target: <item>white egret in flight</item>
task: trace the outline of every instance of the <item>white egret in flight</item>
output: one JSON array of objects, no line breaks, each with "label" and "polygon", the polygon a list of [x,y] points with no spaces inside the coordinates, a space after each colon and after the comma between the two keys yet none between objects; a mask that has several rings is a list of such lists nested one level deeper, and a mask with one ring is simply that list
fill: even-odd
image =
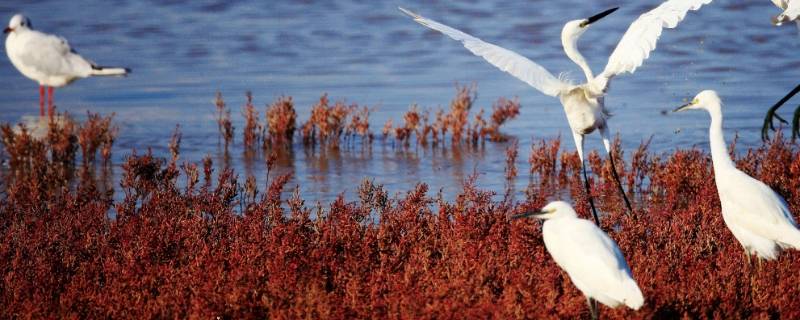
[{"label": "white egret in flight", "polygon": [[800,249],[800,231],[784,199],[765,184],[737,169],[729,154],[723,137],[722,120],[722,101],[714,90],[706,90],[701,92],[690,102],[674,110],[676,112],[691,109],[705,109],[711,116],[711,123],[709,132],[711,152],[716,184],[720,199],[722,215],[727,226],[743,247],[747,256],[754,254],[767,260],[776,258],[781,249],[789,248]]},{"label": "white egret in flight", "polygon": [[518,78],[547,95],[559,98],[565,111],[582,164],[584,183],[596,224],[599,222],[586,175],[583,150],[584,136],[593,132],[599,130],[611,163],[613,176],[622,195],[629,212],[633,211],[616,172],[609,136],[609,129],[607,120],[610,116],[604,105],[604,97],[610,80],[615,76],[628,72],[633,73],[644,61],[656,47],[656,43],[664,28],[675,28],[690,10],[696,10],[712,0],[669,0],[641,16],[632,23],[612,53],[605,68],[599,75],[595,76],[585,59],[577,49],[577,42],[581,35],[595,22],[616,10],[617,8],[610,9],[589,18],[569,21],[564,26],[561,33],[561,41],[566,55],[581,68],[586,78],[586,83],[576,85],[554,75],[538,64],[514,52],[484,41],[463,32],[424,17],[403,8],[398,8],[413,18],[417,22],[459,41],[474,54],[480,56],[498,68]]},{"label": "white egret in flight", "polygon": [[531,216],[545,220],[542,231],[545,247],[558,265],[567,273],[574,284],[586,297],[593,318],[596,319],[599,311],[593,300],[613,308],[623,304],[635,310],[639,309],[644,304],[644,298],[638,286],[632,276],[631,271],[618,245],[605,233],[597,226],[590,221],[578,218],[573,208],[565,202],[557,201],[548,204],[539,212],[528,213],[514,216],[511,218],[521,218]]},{"label": "white egret in flight", "polygon": [[[762,140],[766,141],[769,139],[768,134],[769,129],[775,130],[773,122],[774,118],[777,118],[781,123],[787,124],[787,121],[780,116],[775,112],[795,95],[800,91],[800,84],[791,91],[768,110],[767,114],[764,120],[764,123],[762,127]],[[800,106],[795,110],[792,122],[792,140],[795,140],[800,133]]]},{"label": "white egret in flight", "polygon": [[44,33],[33,29],[28,18],[20,14],[16,14],[11,18],[8,27],[3,30],[7,35],[5,44],[7,55],[14,66],[25,76],[39,83],[40,103],[40,116],[44,116],[45,87],[48,87],[48,113],[53,116],[53,102],[54,88],[64,86],[78,79],[93,76],[119,76],[126,75],[130,70],[126,68],[108,67],[99,66],[77,54],[69,45],[64,38]]},{"label": "white egret in flight", "polygon": [[800,0],[771,0],[775,6],[776,6],[783,11],[781,13],[772,18],[772,23],[776,25],[776,26],[780,26],[784,23],[788,22],[795,21],[800,30],[800,20],[797,18],[800,17]]}]

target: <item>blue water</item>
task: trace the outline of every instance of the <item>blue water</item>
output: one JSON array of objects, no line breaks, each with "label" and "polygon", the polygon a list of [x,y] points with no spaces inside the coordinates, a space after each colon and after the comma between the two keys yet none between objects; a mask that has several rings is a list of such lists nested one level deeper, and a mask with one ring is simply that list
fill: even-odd
[{"label": "blue water", "polygon": [[[415,23],[395,9],[400,5],[527,56],[555,73],[568,71],[575,80],[583,75],[563,54],[558,34],[566,21],[583,18],[617,5],[622,9],[597,23],[582,38],[579,46],[597,73],[631,21],[660,1],[562,1],[385,1],[241,1],[236,3],[188,1],[44,1],[0,4],[0,17],[10,18],[15,12],[24,12],[39,30],[64,36],[76,50],[100,64],[127,66],[134,70],[130,77],[83,79],[55,92],[58,108],[80,116],[88,110],[113,114],[122,131],[114,149],[117,166],[131,150],[152,147],[157,154],[166,155],[171,131],[178,122],[183,128],[182,160],[197,161],[207,154],[221,160],[213,102],[215,91],[221,91],[233,112],[237,135],[230,161],[241,175],[253,174],[263,182],[263,159],[247,163],[242,160],[240,111],[246,90],[252,91],[263,117],[263,106],[283,95],[293,96],[301,122],[306,120],[311,106],[325,92],[333,99],[377,108],[370,117],[374,134],[389,117],[398,123],[412,102],[428,108],[446,107],[455,92],[454,84],[478,83],[477,107],[489,108],[498,97],[518,97],[523,106],[520,116],[503,129],[520,140],[518,191],[525,185],[530,142],[563,135],[565,149],[573,148],[565,118],[557,100],[539,93],[469,53],[458,43]],[[706,149],[708,117],[700,112],[665,116],[661,114],[706,88],[718,90],[727,103],[724,109],[727,139],[739,132],[739,148],[759,146],[759,129],[765,110],[800,81],[799,36],[795,26],[773,27],[768,21],[778,10],[767,1],[717,1],[697,12],[690,13],[677,30],[665,30],[655,52],[635,74],[615,78],[606,102],[615,114],[610,123],[612,130],[621,134],[624,149],[630,150],[652,135],[652,148],[659,151],[696,146]],[[338,153],[304,150],[298,145],[279,165],[278,172],[292,172],[307,199],[328,201],[343,191],[350,195],[363,177],[373,177],[394,192],[405,191],[421,180],[451,198],[466,176],[479,172],[478,185],[501,191],[505,144],[488,144],[481,150],[411,148],[405,151],[377,141],[370,150],[355,149]],[[38,86],[17,72],[3,53],[0,57],[0,122],[13,122],[38,112]],[[603,148],[596,134],[587,140],[587,150]]]}]

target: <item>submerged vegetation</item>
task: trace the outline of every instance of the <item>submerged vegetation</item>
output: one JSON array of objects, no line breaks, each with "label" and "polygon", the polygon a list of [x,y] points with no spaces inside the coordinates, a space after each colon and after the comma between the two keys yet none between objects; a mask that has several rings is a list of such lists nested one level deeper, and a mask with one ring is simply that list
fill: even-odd
[{"label": "submerged vegetation", "polygon": [[[384,187],[366,178],[358,188],[357,199],[339,198],[327,205],[312,205],[301,197],[302,186],[289,186],[290,175],[271,176],[265,186],[249,177],[243,180],[230,168],[215,169],[211,156],[198,163],[180,161],[180,128],[172,136],[169,159],[133,151],[121,165],[121,179],[116,190],[97,178],[96,152],[107,160],[118,130],[109,117],[90,114],[85,121],[53,122],[44,140],[5,124],[0,128],[6,164],[0,184],[0,314],[3,318],[244,317],[302,318],[499,318],[588,317],[584,297],[545,252],[539,223],[531,220],[511,221],[507,217],[543,206],[548,200],[571,197],[580,216],[589,217],[577,153],[561,149],[560,139],[532,144],[527,169],[515,165],[518,147],[515,141],[507,150],[506,179],[529,175],[524,199],[493,200],[493,193],[476,188],[476,177],[466,180],[454,201],[447,201],[421,183],[402,195],[391,197]],[[602,227],[619,244],[644,295],[646,305],[638,311],[602,308],[605,318],[746,318],[800,318],[800,251],[787,251],[774,261],[749,263],[722,219],[709,154],[693,149],[657,155],[644,143],[626,158],[617,147],[617,171],[631,197],[634,213],[628,216],[606,162],[594,151],[586,157],[594,176],[589,182],[602,215]],[[356,136],[371,142],[368,107],[329,102],[325,95],[313,109],[311,119],[299,126],[291,98],[283,97],[268,106],[263,126],[250,99],[245,106],[245,136],[251,144],[273,146],[290,143],[298,129],[301,142],[334,145]],[[463,87],[449,109],[432,114],[411,106],[400,127],[384,126],[383,135],[395,138],[399,145],[461,141],[500,140],[499,127],[518,113],[518,102],[499,99],[488,122],[478,112],[472,124],[466,121],[475,94]],[[761,147],[736,154],[737,167],[768,184],[784,197],[795,214],[800,213],[800,150],[779,135]],[[227,146],[233,137],[229,109],[218,95],[219,130]],[[264,161],[269,171],[275,164],[277,155],[270,153]]]},{"label": "submerged vegetation", "polygon": [[[326,146],[337,148],[343,143],[359,141],[364,145],[372,144],[375,137],[370,128],[369,117],[374,109],[356,104],[347,104],[342,101],[331,102],[327,94],[323,94],[312,107],[307,121],[299,123],[298,116],[291,97],[281,97],[267,106],[263,123],[259,123],[259,114],[254,105],[252,94],[248,92],[242,111],[244,122],[242,141],[245,150],[250,151],[262,140],[264,149],[271,149],[275,147],[291,147],[298,131],[297,137],[305,147]],[[470,111],[477,97],[475,86],[457,86],[456,95],[450,103],[448,111],[438,109],[434,112],[428,109],[421,110],[418,105],[411,105],[408,111],[402,115],[402,125],[395,127],[391,118],[383,127],[381,131],[384,142],[390,142],[407,147],[413,143],[424,146],[439,146],[444,144],[449,132],[450,143],[457,145],[464,143],[475,145],[486,141],[504,142],[510,139],[500,131],[501,126],[518,116],[521,106],[517,99],[510,100],[500,97],[492,106],[491,119],[484,119],[484,109],[480,109],[474,116],[473,121],[469,120]],[[231,112],[224,100],[221,93],[217,93],[215,103],[220,139],[225,142],[225,150],[234,141],[234,128],[232,123]]]}]

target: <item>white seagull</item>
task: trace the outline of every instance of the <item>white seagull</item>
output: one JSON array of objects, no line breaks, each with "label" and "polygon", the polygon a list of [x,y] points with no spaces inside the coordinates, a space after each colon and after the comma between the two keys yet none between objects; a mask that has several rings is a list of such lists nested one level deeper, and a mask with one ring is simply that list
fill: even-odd
[{"label": "white seagull", "polygon": [[800,231],[784,199],[765,184],[737,169],[729,154],[723,137],[722,120],[722,101],[715,91],[706,90],[701,92],[690,102],[674,110],[676,112],[692,109],[706,110],[711,116],[711,123],[709,132],[711,152],[716,184],[720,200],[723,219],[730,230],[743,247],[747,256],[754,254],[761,258],[769,260],[776,258],[781,249],[788,248],[800,249]]},{"label": "white seagull", "polygon": [[53,116],[53,102],[54,88],[65,86],[78,79],[93,76],[123,76],[130,72],[128,68],[108,67],[102,67],[80,56],[72,49],[64,38],[44,33],[33,29],[28,18],[20,14],[16,14],[11,19],[8,26],[4,31],[7,35],[5,44],[7,55],[14,66],[25,76],[39,83],[40,103],[40,116],[44,116],[45,87],[48,87],[48,107],[49,115]]},{"label": "white seagull", "polygon": [[561,201],[556,201],[548,204],[539,212],[528,213],[514,216],[515,219],[531,216],[545,220],[542,231],[545,247],[558,265],[565,270],[574,284],[586,297],[593,318],[597,318],[599,309],[592,301],[595,300],[609,307],[613,308],[623,304],[635,310],[639,309],[644,304],[644,298],[619,247],[612,239],[597,226],[590,221],[578,218],[576,212],[568,203]]},{"label": "white seagull", "polygon": [[599,130],[611,163],[613,175],[629,212],[633,211],[616,173],[608,132],[609,130],[607,120],[610,116],[604,105],[604,96],[608,88],[609,81],[615,76],[628,72],[632,73],[639,67],[655,48],[663,29],[676,27],[690,10],[696,10],[712,0],[669,0],[641,16],[631,24],[609,58],[607,67],[596,77],[577,48],[577,42],[581,35],[595,22],[616,10],[617,7],[588,18],[569,21],[564,26],[561,33],[561,41],[566,55],[581,68],[586,78],[586,83],[577,85],[573,84],[561,77],[557,77],[538,64],[514,52],[484,41],[463,32],[424,17],[403,8],[398,8],[413,18],[417,22],[459,41],[474,54],[480,56],[498,68],[518,78],[547,95],[559,98],[567,117],[582,164],[585,186],[595,220],[599,225],[599,221],[591,195],[585,169],[583,150],[584,135]]},{"label": "white seagull", "polygon": [[800,0],[771,0],[773,4],[777,7],[783,11],[781,13],[772,18],[772,23],[778,26],[780,26],[784,23],[792,21],[795,21],[800,30],[800,20],[797,18],[800,17]]}]

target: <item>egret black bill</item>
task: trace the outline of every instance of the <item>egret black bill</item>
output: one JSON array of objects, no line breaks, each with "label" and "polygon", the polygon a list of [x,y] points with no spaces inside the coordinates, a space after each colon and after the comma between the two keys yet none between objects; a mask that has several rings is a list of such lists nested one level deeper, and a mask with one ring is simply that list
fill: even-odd
[{"label": "egret black bill", "polygon": [[619,7],[615,7],[607,10],[595,15],[588,18],[586,22],[586,25],[591,24],[601,19],[619,9]]},{"label": "egret black bill", "polygon": [[11,33],[9,32],[13,31],[13,29],[8,27],[5,28],[3,33],[6,34]]},{"label": "egret black bill", "polygon": [[693,102],[689,102],[673,110],[673,112],[678,112],[682,111],[691,106],[695,103]]},{"label": "egret black bill", "polygon": [[511,216],[511,219],[518,219],[530,217],[533,217],[544,214],[546,214],[549,212],[539,211],[536,211],[532,212],[528,212],[516,215]]}]

